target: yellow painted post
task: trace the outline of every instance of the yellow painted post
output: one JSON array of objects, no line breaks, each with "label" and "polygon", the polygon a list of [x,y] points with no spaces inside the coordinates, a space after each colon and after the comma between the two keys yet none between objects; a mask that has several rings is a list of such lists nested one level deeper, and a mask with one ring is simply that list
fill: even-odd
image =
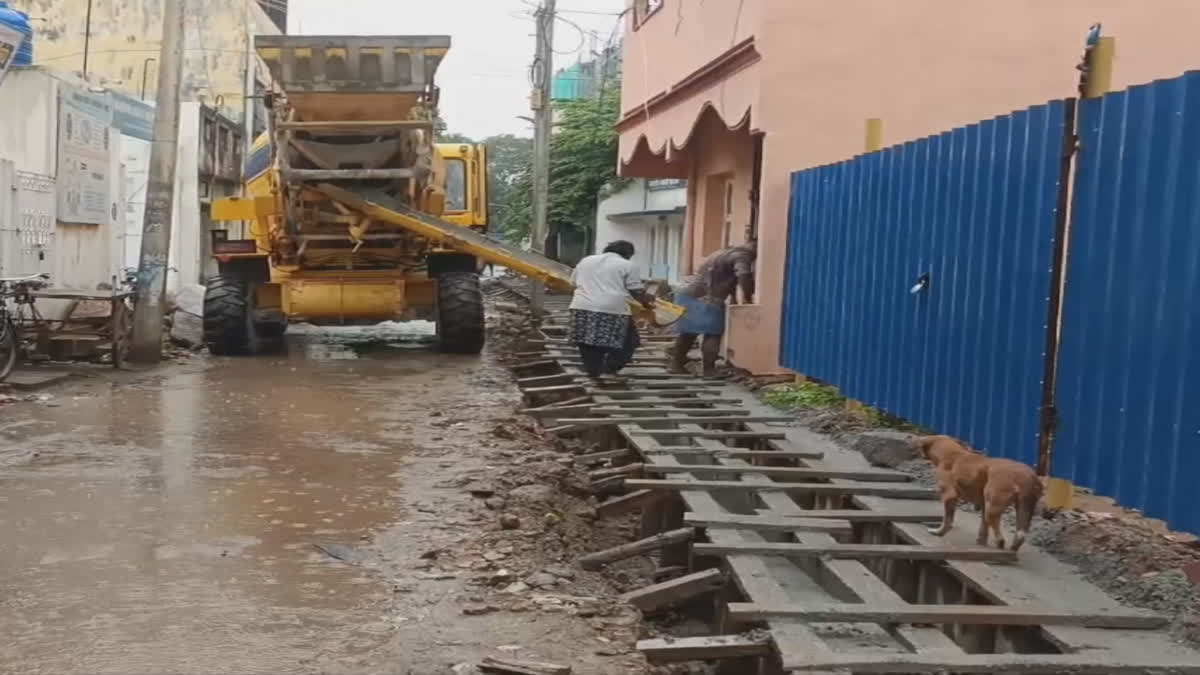
[{"label": "yellow painted post", "polygon": [[879,118],[868,118],[865,124],[865,152],[874,152],[879,150],[883,147],[882,132],[882,120]]},{"label": "yellow painted post", "polygon": [[[1100,37],[1088,56],[1085,96],[1089,98],[1097,98],[1111,91],[1113,78],[1113,66],[1115,58],[1115,38],[1110,36]],[[1054,510],[1069,509],[1073,507],[1074,487],[1071,481],[1059,478],[1049,477],[1047,481],[1045,500],[1046,508]]]},{"label": "yellow painted post", "polygon": [[1115,37],[1108,36],[1100,37],[1089,55],[1086,94],[1088,98],[1100,97],[1112,90],[1113,66],[1115,58]]}]

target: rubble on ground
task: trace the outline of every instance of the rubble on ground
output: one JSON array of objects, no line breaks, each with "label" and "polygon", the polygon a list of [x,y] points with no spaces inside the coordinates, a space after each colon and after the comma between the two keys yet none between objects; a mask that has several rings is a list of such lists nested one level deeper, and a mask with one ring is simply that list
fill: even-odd
[{"label": "rubble on ground", "polygon": [[206,288],[198,284],[184,284],[169,302],[170,311],[169,336],[173,344],[192,349],[203,347],[203,305]]}]

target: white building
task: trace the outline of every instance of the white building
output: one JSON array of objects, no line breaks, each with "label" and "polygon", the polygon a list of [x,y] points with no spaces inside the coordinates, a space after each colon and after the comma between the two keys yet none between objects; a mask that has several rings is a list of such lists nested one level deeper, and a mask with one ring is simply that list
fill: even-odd
[{"label": "white building", "polygon": [[[87,83],[68,74],[33,67],[10,70],[0,85],[0,100],[21,101],[19,106],[0,106],[0,277],[48,272],[55,287],[92,290],[121,278],[123,268],[136,266],[139,253],[154,112],[152,106],[120,93]],[[171,293],[184,284],[203,282],[210,269],[208,205],[212,199],[235,193],[239,182],[242,147],[240,125],[193,101],[181,106],[167,284]]]},{"label": "white building", "polygon": [[613,240],[627,240],[634,244],[636,252],[633,261],[644,278],[667,281],[675,286],[680,280],[680,258],[683,244],[687,188],[686,181],[677,179],[637,179],[630,182],[621,190],[600,200],[597,206],[595,248],[597,252]]}]

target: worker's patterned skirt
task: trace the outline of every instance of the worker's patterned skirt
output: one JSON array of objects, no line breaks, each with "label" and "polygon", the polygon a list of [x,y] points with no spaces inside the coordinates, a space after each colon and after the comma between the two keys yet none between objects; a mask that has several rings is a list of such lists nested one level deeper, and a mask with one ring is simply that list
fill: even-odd
[{"label": "worker's patterned skirt", "polygon": [[625,343],[627,332],[630,328],[630,316],[626,315],[575,309],[571,309],[569,339],[572,343],[612,349],[621,349]]}]

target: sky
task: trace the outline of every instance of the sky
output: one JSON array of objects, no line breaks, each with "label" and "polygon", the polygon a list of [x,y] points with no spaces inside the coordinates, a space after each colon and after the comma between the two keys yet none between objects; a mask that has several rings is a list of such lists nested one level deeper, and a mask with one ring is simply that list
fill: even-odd
[{"label": "sky", "polygon": [[[334,0],[289,0],[288,33],[299,35],[395,35],[428,34],[451,35],[452,45],[435,78],[441,90],[440,109],[449,131],[477,138],[504,133],[532,136],[531,125],[517,116],[530,116],[528,72],[535,48],[533,12],[536,0]],[[554,70],[576,63],[621,34],[618,16],[628,0],[557,0],[560,19],[555,26]]]}]

